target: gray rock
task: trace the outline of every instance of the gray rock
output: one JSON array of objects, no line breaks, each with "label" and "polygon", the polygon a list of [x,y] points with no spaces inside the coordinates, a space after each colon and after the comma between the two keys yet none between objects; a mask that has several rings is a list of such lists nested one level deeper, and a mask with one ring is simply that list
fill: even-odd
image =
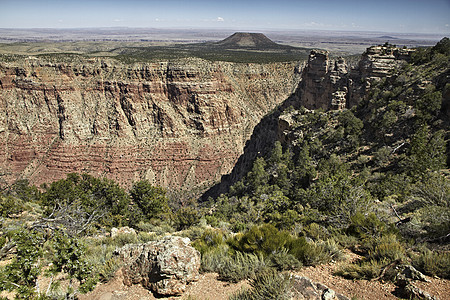
[{"label": "gray rock", "polygon": [[111,230],[111,238],[114,238],[121,234],[129,234],[136,235],[136,231],[134,229],[127,226],[123,227],[121,227],[119,228],[113,227]]},{"label": "gray rock", "polygon": [[200,254],[197,250],[190,246],[190,240],[187,238],[169,236],[157,241],[153,241],[143,244],[130,244],[116,250],[116,254],[123,260],[125,265],[123,269],[124,279],[124,284],[129,285],[136,284],[140,284],[154,292],[161,295],[180,295],[185,291],[188,284],[199,279],[200,258]]},{"label": "gray rock", "polygon": [[427,282],[429,282],[429,281],[425,276],[424,274],[423,274],[412,266],[410,265],[403,265],[399,267],[401,270],[401,274],[403,274],[407,279],[416,280]]},{"label": "gray rock", "polygon": [[328,288],[328,289],[325,290],[322,295],[322,300],[334,300],[336,295],[335,291],[332,291],[334,290]]},{"label": "gray rock", "polygon": [[292,286],[291,291],[293,295],[292,299],[299,300],[307,299],[308,300],[349,300],[349,298],[341,294],[337,293],[323,284],[314,282],[310,279],[306,277],[295,275],[291,277],[292,282]]}]

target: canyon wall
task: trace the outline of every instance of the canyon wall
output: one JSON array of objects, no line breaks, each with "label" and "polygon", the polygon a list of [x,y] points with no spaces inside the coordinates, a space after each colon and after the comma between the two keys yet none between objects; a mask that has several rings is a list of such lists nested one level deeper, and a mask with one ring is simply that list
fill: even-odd
[{"label": "canyon wall", "polygon": [[370,85],[379,80],[388,76],[390,71],[409,59],[413,49],[401,49],[388,45],[390,46],[377,46],[369,47],[362,55],[356,66],[349,66],[343,58],[330,58],[328,51],[318,50],[311,51],[307,64],[303,72],[301,83],[297,92],[298,99],[297,104],[305,107],[309,109],[322,109],[326,110],[333,109],[338,110],[355,106],[365,96]]},{"label": "canyon wall", "polygon": [[221,182],[209,189],[203,196],[204,201],[209,197],[217,197],[221,194],[228,192],[229,187],[243,178],[252,167],[254,160],[258,157],[265,157],[272,149],[275,141],[286,141],[290,139],[297,139],[299,136],[288,136],[294,121],[289,114],[282,113],[290,107],[298,108],[302,106],[308,109],[339,110],[353,107],[361,101],[367,94],[370,85],[388,76],[390,71],[410,59],[411,49],[403,49],[387,46],[375,46],[367,49],[353,66],[349,64],[342,58],[331,58],[326,50],[312,50],[305,66],[301,67],[301,80],[296,91],[273,112],[265,116],[255,128],[251,137],[245,146],[244,153],[238,160],[231,173],[223,177]]},{"label": "canyon wall", "polygon": [[238,64],[191,59],[168,62],[125,64],[113,59],[73,57],[65,61],[30,57],[15,61],[0,61],[0,185],[6,185],[18,179],[28,179],[31,183],[38,184],[63,178],[70,172],[85,172],[97,176],[106,176],[126,186],[139,179],[147,179],[156,184],[171,188],[177,191],[203,189],[219,179],[222,175],[230,172],[256,125],[262,117],[288,97],[296,88],[300,80],[297,63],[257,64]]}]

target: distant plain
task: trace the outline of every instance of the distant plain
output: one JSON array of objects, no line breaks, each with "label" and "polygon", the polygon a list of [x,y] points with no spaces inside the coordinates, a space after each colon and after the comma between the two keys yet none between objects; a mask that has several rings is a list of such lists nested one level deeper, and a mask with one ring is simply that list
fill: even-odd
[{"label": "distant plain", "polygon": [[40,55],[60,53],[68,53],[92,56],[111,56],[130,62],[144,60],[168,59],[191,56],[214,60],[225,60],[239,62],[259,62],[304,60],[307,56],[310,49],[324,49],[330,51],[331,56],[346,56],[360,54],[368,47],[388,42],[401,47],[420,47],[434,45],[443,36],[431,34],[415,34],[372,32],[330,31],[285,31],[261,30],[266,36],[278,44],[296,47],[288,50],[280,51],[267,50],[261,51],[240,51],[207,46],[233,34],[237,30],[175,29],[123,28],[54,29],[10,29],[0,28],[0,54],[29,55]]}]

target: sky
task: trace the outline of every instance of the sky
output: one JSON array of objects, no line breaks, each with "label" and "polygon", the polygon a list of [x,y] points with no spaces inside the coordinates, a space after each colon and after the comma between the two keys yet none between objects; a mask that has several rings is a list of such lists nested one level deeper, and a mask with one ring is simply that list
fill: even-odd
[{"label": "sky", "polygon": [[249,30],[328,30],[351,31],[376,31],[385,32],[450,34],[450,0],[427,0],[423,1],[411,0],[321,0],[317,1],[291,0],[248,0],[126,0],[0,0],[0,28],[72,28],[105,27],[176,28],[207,28]]}]

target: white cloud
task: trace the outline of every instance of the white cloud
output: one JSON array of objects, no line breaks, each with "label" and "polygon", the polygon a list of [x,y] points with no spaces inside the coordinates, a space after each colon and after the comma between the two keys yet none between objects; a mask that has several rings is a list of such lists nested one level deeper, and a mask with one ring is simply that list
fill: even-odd
[{"label": "white cloud", "polygon": [[224,22],[225,21],[224,18],[219,16],[220,17],[217,17],[216,21],[219,22]]}]

